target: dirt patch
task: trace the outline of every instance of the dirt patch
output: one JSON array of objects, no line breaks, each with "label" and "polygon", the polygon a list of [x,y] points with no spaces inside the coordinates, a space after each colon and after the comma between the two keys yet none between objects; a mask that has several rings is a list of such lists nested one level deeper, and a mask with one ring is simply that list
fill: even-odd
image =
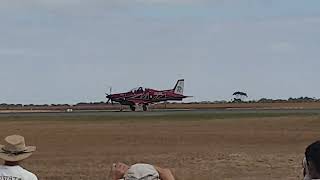
[{"label": "dirt patch", "polygon": [[320,136],[320,118],[316,115],[306,117],[285,117],[251,118],[197,121],[140,121],[113,121],[109,122],[99,121],[81,121],[77,122],[63,121],[0,121],[0,135],[1,139],[9,134],[20,134],[26,136],[27,144],[36,145],[39,150],[28,160],[22,164],[37,174],[40,179],[50,180],[87,179],[107,179],[111,162],[122,161],[127,163],[144,162],[172,168],[178,180],[246,179],[254,179],[298,179],[301,175],[301,162],[305,147]]}]

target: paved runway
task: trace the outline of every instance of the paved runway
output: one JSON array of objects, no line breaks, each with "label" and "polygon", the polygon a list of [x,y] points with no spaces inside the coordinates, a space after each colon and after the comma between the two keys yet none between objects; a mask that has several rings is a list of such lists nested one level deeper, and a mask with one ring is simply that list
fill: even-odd
[{"label": "paved runway", "polygon": [[291,115],[289,114],[295,115],[299,114],[304,115],[302,114],[311,115],[320,115],[320,109],[293,109],[265,110],[241,109],[223,110],[211,109],[209,110],[155,110],[144,112],[135,112],[127,111],[123,112],[115,111],[85,111],[63,112],[57,112],[25,113],[0,113],[0,117],[10,117],[14,116],[17,117],[36,116],[34,117],[41,116],[114,116],[118,117],[125,116],[123,117],[148,116],[162,116],[181,115],[185,116],[190,115],[194,116],[197,115],[238,115],[268,115]]}]

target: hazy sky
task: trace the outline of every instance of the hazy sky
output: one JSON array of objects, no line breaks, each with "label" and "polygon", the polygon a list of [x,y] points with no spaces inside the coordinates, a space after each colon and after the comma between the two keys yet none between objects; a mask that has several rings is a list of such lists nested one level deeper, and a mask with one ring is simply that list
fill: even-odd
[{"label": "hazy sky", "polygon": [[71,103],[93,101],[105,101],[104,93],[111,85],[114,92],[122,92],[140,85],[147,87],[163,89],[172,88],[178,78],[185,78],[185,94],[195,96],[188,101],[231,99],[233,91],[246,91],[252,99],[258,99],[262,97],[279,98],[297,97],[301,96],[320,97],[320,0],[314,0],[27,0],[1,0],[0,5],[0,74],[1,78],[0,89],[0,103]]}]

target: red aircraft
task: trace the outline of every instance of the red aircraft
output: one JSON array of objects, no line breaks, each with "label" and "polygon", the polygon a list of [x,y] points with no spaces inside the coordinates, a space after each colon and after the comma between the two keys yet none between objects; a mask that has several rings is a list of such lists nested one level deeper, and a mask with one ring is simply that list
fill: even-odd
[{"label": "red aircraft", "polygon": [[156,90],[147,88],[139,87],[131,90],[131,91],[123,93],[111,94],[112,93],[108,94],[106,92],[106,98],[108,99],[107,103],[111,102],[113,105],[113,102],[117,102],[121,104],[122,105],[128,105],[132,111],[135,111],[137,106],[142,106],[143,110],[143,111],[147,111],[149,103],[150,104],[151,104],[164,101],[181,101],[185,98],[189,97],[191,96],[185,96],[183,95],[184,85],[184,79],[179,79],[181,80],[178,80],[174,88],[169,90]]}]

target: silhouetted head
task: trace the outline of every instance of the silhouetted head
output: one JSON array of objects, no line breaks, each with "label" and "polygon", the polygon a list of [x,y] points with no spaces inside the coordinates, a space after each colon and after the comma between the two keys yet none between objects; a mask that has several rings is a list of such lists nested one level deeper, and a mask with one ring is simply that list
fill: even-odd
[{"label": "silhouetted head", "polygon": [[317,141],[311,144],[306,148],[305,155],[307,166],[307,168],[309,172],[310,178],[315,179],[319,179],[320,177],[320,141]]}]

